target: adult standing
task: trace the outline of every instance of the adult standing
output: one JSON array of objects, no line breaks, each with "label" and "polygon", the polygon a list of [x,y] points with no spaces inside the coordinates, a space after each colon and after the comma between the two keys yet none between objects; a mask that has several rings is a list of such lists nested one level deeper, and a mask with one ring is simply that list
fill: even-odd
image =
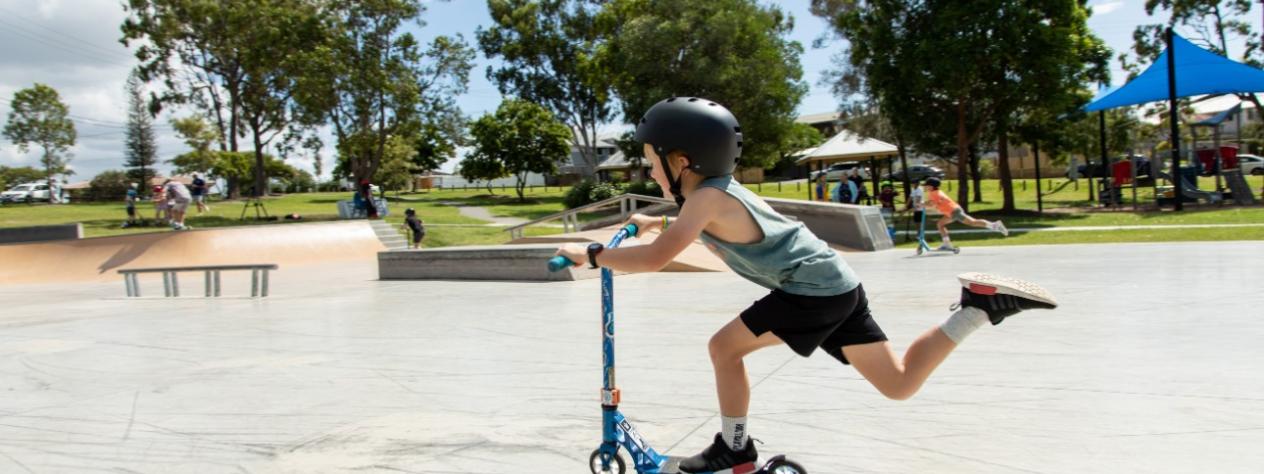
[{"label": "adult standing", "polygon": [[374,196],[372,192],[372,186],[368,178],[362,178],[360,181],[359,193],[363,200],[366,208],[366,212],[369,219],[378,219],[378,212],[374,200]]},{"label": "adult standing", "polygon": [[859,174],[859,168],[852,168],[848,177],[847,180],[853,184],[854,190],[852,203],[859,204],[862,199],[864,200],[866,204],[871,204],[869,193],[865,187],[864,179]]},{"label": "adult standing", "polygon": [[196,205],[199,214],[210,211],[209,206],[205,203],[205,199],[208,193],[207,185],[206,181],[201,178],[199,174],[194,174],[190,191],[193,201]]},{"label": "adult standing", "polygon": [[171,225],[174,230],[184,230],[189,228],[184,223],[185,214],[189,205],[192,201],[192,196],[190,190],[183,183],[171,179],[167,179],[164,184],[164,191],[170,201]]}]

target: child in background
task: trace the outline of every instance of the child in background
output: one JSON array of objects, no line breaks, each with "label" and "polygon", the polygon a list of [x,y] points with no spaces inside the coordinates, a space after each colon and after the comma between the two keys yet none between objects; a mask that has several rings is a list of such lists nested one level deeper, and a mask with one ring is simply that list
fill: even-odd
[{"label": "child in background", "polygon": [[164,187],[160,185],[155,185],[152,190],[152,198],[155,211],[155,220],[158,225],[165,225],[169,219],[169,213],[168,198],[165,192]]},{"label": "child in background", "polygon": [[135,205],[139,197],[138,192],[138,183],[131,183],[126,193],[125,199],[127,216],[127,220],[123,226],[125,228],[137,225],[136,218],[136,212]]},{"label": "child in background", "polygon": [[410,233],[410,248],[420,248],[420,245],[425,235],[425,230],[423,221],[416,215],[416,211],[412,208],[408,208],[405,212],[406,218],[404,223],[400,229]]},{"label": "child in background", "polygon": [[990,221],[974,218],[964,212],[960,205],[955,202],[939,189],[941,183],[938,178],[930,177],[924,183],[928,203],[933,206],[943,215],[937,222],[937,228],[942,240],[939,250],[951,250],[953,247],[951,243],[947,226],[954,222],[959,222],[974,227],[984,228],[1001,233],[1008,237],[1008,230],[1001,221]]}]

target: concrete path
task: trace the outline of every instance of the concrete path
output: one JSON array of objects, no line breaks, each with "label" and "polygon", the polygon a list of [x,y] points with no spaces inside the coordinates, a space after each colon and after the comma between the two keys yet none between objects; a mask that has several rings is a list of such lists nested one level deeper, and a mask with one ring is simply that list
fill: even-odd
[{"label": "concrete path", "polygon": [[[1027,228],[1009,228],[1009,233],[1044,232],[1076,232],[1089,231],[1093,232],[1131,230],[1196,229],[1207,228],[1237,228],[1264,227],[1264,223],[1251,223],[1249,224],[1183,224],[1161,225],[1131,225],[1109,226],[1070,226]],[[994,231],[984,229],[970,228],[962,229],[956,224],[948,230],[953,234],[972,234],[995,233]],[[927,222],[927,232],[933,234],[937,232],[933,223]],[[905,235],[916,235],[916,231],[899,230],[896,234]]]},{"label": "concrete path", "polygon": [[[273,277],[273,296],[266,299],[123,299],[121,283],[0,286],[0,472],[247,472],[580,473],[600,438],[599,280],[547,283],[373,281],[376,269],[370,260],[358,265],[288,267]],[[1061,309],[1025,314],[974,334],[911,401],[887,401],[853,370],[821,354],[803,360],[782,346],[756,352],[746,362],[754,386],[750,429],[764,454],[787,452],[817,473],[1120,473],[1251,473],[1264,466],[1264,322],[1263,257],[1259,242],[1201,243],[979,247],[959,256],[912,257],[906,250],[845,255],[864,280],[875,315],[898,350],[947,316],[960,288],[952,276],[971,269],[1015,275],[1042,283],[1059,297]],[[706,343],[713,332],[766,292],[731,273],[621,275],[615,283],[621,407],[655,448],[689,455],[707,444],[719,425]]]},{"label": "concrete path", "polygon": [[468,205],[453,201],[442,201],[440,204],[457,207],[460,215],[480,220],[489,221],[493,224],[500,226],[512,226],[527,222],[527,219],[511,217],[501,217],[493,216],[489,209],[484,207]]}]

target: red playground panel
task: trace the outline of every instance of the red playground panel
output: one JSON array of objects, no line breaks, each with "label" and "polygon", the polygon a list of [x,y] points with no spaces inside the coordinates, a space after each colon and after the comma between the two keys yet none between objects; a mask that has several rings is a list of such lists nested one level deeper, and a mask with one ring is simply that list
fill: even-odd
[{"label": "red playground panel", "polygon": [[[1220,146],[1222,163],[1222,169],[1234,169],[1238,167],[1238,161],[1236,156],[1238,149],[1234,146]],[[1201,149],[1197,151],[1197,156],[1204,170],[1209,170],[1214,169],[1215,157],[1215,149]]]}]

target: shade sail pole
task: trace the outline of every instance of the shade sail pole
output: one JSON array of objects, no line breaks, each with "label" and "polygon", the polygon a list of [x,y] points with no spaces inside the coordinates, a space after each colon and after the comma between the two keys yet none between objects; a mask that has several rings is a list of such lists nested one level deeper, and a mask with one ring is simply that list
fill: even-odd
[{"label": "shade sail pole", "polygon": [[1168,49],[1167,62],[1169,101],[1170,138],[1172,158],[1171,174],[1174,187],[1174,210],[1179,211],[1183,210],[1183,203],[1182,176],[1180,172],[1180,142],[1177,106],[1175,61],[1174,57],[1175,51],[1173,38],[1174,30],[1170,27],[1165,30],[1166,41]]}]

